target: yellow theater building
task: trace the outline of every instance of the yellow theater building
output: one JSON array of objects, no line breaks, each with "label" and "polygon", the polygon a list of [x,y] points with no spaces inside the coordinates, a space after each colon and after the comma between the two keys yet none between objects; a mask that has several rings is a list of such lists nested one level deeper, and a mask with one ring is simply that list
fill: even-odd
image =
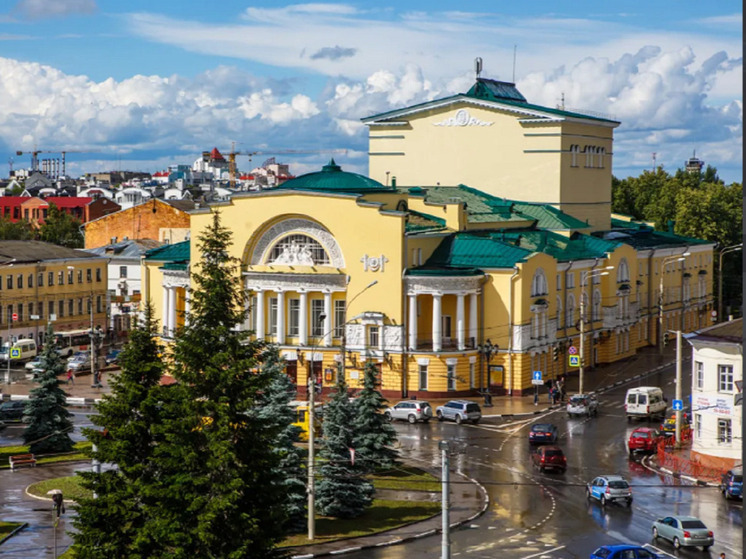
[{"label": "yellow theater building", "polygon": [[[340,364],[351,387],[360,387],[364,364],[371,361],[380,370],[383,394],[391,398],[475,396],[482,393],[521,395],[533,390],[532,372],[541,371],[544,379],[572,372],[567,356],[583,346],[585,368],[633,356],[638,348],[659,343],[665,330],[689,331],[711,324],[713,243],[674,235],[611,213],[611,164],[614,121],[529,104],[512,84],[480,79],[468,93],[364,119],[370,130],[370,177],[344,171],[332,161],[319,171],[297,177],[271,190],[236,194],[230,201],[191,211],[191,239],[197,239],[216,210],[233,233],[232,255],[239,259],[248,312],[244,328],[257,337],[278,344],[302,398],[311,374],[326,390],[334,385]],[[146,296],[152,300],[166,341],[177,333],[188,311],[191,263],[199,259],[196,240],[152,250],[144,259]]]}]

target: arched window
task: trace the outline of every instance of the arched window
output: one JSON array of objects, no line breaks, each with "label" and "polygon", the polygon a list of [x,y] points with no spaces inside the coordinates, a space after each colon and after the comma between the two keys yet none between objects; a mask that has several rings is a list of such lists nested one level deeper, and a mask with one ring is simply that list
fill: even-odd
[{"label": "arched window", "polygon": [[563,322],[564,324],[563,315],[563,310],[562,300],[559,294],[556,298],[557,310],[556,309],[557,323],[557,329],[563,328]]},{"label": "arched window", "polygon": [[268,260],[268,264],[303,265],[328,265],[330,262],[329,257],[322,245],[314,239],[306,235],[298,234],[293,234],[282,238],[271,249]]},{"label": "arched window", "polygon": [[622,283],[630,281],[629,267],[626,258],[622,258],[619,263],[617,270],[617,283]]},{"label": "arched window", "polygon": [[571,293],[567,295],[567,300],[565,314],[566,319],[565,320],[566,325],[571,327],[574,323],[575,299],[574,295]]},{"label": "arched window", "polygon": [[592,166],[592,147],[590,146],[585,146],[583,152],[584,150],[585,156],[585,167],[587,168]]},{"label": "arched window", "polygon": [[593,293],[592,314],[592,320],[596,321],[601,320],[601,294],[600,290],[596,289]]},{"label": "arched window", "polygon": [[582,316],[583,320],[587,322],[590,316],[589,299],[588,293],[582,292],[581,299],[582,303],[581,308]]},{"label": "arched window", "polygon": [[547,282],[546,277],[543,270],[540,268],[536,270],[536,271],[533,277],[531,291],[531,296],[547,295],[548,291],[548,286]]},{"label": "arched window", "polygon": [[570,149],[571,157],[571,166],[573,167],[577,167],[578,165],[578,156],[580,149],[579,150],[579,145],[571,145]]},{"label": "arched window", "polygon": [[605,166],[605,148],[600,146],[599,151],[599,168],[604,168]]}]

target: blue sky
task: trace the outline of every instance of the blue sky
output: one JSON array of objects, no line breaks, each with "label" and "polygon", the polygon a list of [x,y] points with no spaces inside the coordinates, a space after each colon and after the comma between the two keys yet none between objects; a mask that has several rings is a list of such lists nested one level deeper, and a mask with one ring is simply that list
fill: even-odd
[{"label": "blue sky", "polygon": [[[622,178],[652,167],[652,154],[672,173],[696,150],[697,156],[716,167],[725,182],[742,181],[742,6],[740,2],[647,1],[603,2],[414,1],[391,3],[330,2],[302,4],[229,0],[219,2],[118,0],[22,0],[0,3],[0,55],[0,175],[5,176],[11,156],[16,168],[29,166],[28,156],[15,156],[15,150],[67,149],[69,174],[118,169],[157,171],[172,163],[191,164],[203,150],[214,148],[261,152],[253,162],[239,156],[238,165],[244,171],[274,153],[297,174],[318,169],[332,150],[348,150],[334,157],[347,169],[367,174],[367,131],[359,120],[370,115],[467,90],[473,81],[473,59],[484,58],[484,76],[514,82],[530,102],[554,108],[564,99],[566,108],[602,113],[623,122],[615,132],[614,175]],[[314,151],[308,154],[281,153],[290,150]]]}]

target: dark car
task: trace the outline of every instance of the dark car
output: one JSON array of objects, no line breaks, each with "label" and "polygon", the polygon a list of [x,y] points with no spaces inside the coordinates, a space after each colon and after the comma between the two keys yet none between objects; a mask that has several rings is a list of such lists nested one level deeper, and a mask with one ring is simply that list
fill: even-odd
[{"label": "dark car", "polygon": [[554,424],[542,423],[537,423],[532,426],[529,435],[529,444],[552,444],[556,442],[558,438],[558,429]]},{"label": "dark car", "polygon": [[0,420],[11,421],[21,421],[24,414],[25,406],[26,402],[17,400],[15,401],[10,401],[0,404]]},{"label": "dark car", "polygon": [[656,452],[658,443],[661,436],[658,430],[648,427],[638,427],[631,434],[628,441],[628,449],[630,456],[636,452],[652,453]]},{"label": "dark car", "polygon": [[720,487],[721,492],[726,499],[731,498],[735,498],[742,499],[743,497],[742,493],[743,483],[743,468],[737,468],[727,471],[722,477]]},{"label": "dark car", "polygon": [[567,465],[566,458],[561,448],[554,446],[541,446],[535,450],[531,455],[531,459],[534,466],[542,472],[548,469],[557,470],[564,473],[566,471]]},{"label": "dark car", "polygon": [[112,349],[106,354],[105,359],[105,364],[110,365],[118,363],[119,356],[122,350],[116,349]]},{"label": "dark car", "polygon": [[598,548],[590,555],[590,559],[658,559],[660,556],[648,549],[637,545],[623,544],[618,545],[605,545]]}]

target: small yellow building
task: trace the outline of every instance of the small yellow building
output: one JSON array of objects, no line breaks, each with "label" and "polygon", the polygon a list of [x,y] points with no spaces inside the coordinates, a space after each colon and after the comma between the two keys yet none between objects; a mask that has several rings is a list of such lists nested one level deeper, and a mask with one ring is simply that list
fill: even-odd
[{"label": "small yellow building", "polygon": [[343,171],[333,160],[320,171],[301,176],[270,190],[237,194],[231,200],[191,212],[191,242],[154,251],[145,258],[147,290],[168,338],[177,332],[188,309],[189,263],[200,259],[196,241],[216,210],[233,233],[232,255],[239,259],[248,312],[243,328],[279,347],[302,398],[311,375],[326,389],[333,386],[340,365],[351,387],[361,386],[363,365],[371,361],[380,371],[383,394],[389,398],[474,396],[483,393],[521,395],[533,390],[532,373],[541,370],[544,380],[574,371],[568,357],[583,348],[585,368],[630,357],[642,346],[660,343],[662,329],[690,331],[709,324],[712,305],[712,243],[680,237],[610,213],[611,163],[613,121],[529,105],[512,85],[480,79],[468,94],[365,119],[371,130],[371,178]]}]

